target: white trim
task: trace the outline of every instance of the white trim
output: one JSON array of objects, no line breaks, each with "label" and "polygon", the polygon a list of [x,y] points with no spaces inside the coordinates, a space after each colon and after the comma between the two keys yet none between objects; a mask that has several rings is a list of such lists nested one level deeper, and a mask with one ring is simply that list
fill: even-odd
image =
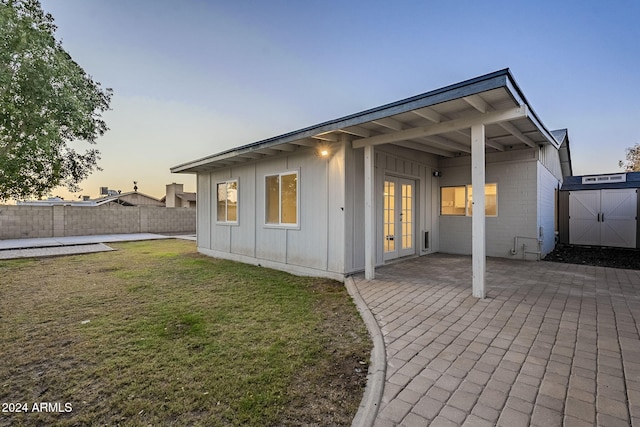
[{"label": "white trim", "polygon": [[596,184],[615,183],[626,182],[626,173],[619,173],[617,174],[594,175],[586,176],[582,176],[582,183],[587,185],[592,184]]},{"label": "white trim", "polygon": [[476,193],[473,202],[474,207],[472,217],[472,293],[474,297],[481,298],[485,298],[486,255],[485,204],[485,126],[482,124],[472,126],[471,131],[472,154],[471,159],[471,169],[472,185],[475,189]]},{"label": "white trim", "polygon": [[364,201],[365,245],[365,280],[371,280],[375,278],[376,238],[375,191],[375,154],[373,145],[364,146]]}]

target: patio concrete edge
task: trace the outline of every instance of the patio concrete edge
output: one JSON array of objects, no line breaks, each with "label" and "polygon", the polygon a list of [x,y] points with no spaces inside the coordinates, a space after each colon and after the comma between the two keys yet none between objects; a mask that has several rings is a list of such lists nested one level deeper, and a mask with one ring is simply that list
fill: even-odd
[{"label": "patio concrete edge", "polygon": [[355,281],[350,277],[345,277],[345,285],[364,321],[371,336],[373,343],[373,348],[370,357],[371,361],[368,372],[367,383],[359,408],[352,422],[352,427],[366,427],[373,426],[375,420],[378,412],[383,393],[386,376],[386,351],[382,333],[378,324],[375,318],[361,296],[355,284]]}]

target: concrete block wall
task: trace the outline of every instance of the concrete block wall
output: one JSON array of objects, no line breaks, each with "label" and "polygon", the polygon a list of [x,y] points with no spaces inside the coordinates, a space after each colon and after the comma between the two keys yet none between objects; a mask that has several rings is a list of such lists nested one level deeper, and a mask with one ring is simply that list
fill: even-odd
[{"label": "concrete block wall", "polygon": [[87,235],[110,234],[137,233],[141,232],[139,219],[141,207],[94,209],[85,207],[71,206],[65,206],[65,226],[64,235],[69,236]]},{"label": "concrete block wall", "polygon": [[54,237],[54,223],[53,210],[51,207],[35,206],[6,206],[2,205],[0,208],[0,239],[19,238],[35,238]]},{"label": "concrete block wall", "polygon": [[37,238],[106,234],[138,233],[142,232],[159,233],[195,233],[196,227],[196,209],[155,207],[151,206],[100,208],[70,206],[0,206],[0,239]]},{"label": "concrete block wall", "polygon": [[140,213],[140,232],[163,233],[195,233],[196,227],[196,209],[182,208],[170,208],[146,206],[139,207]]}]

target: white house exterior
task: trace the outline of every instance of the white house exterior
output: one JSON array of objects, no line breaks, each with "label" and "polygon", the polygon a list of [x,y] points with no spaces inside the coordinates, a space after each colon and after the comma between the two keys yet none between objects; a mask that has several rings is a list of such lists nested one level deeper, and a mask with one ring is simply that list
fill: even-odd
[{"label": "white house exterior", "polygon": [[400,101],[176,166],[172,172],[197,174],[197,247],[201,253],[300,273],[342,279],[347,275],[364,270],[367,277],[375,277],[375,268],[399,258],[441,252],[473,255],[473,295],[484,297],[485,256],[535,259],[553,249],[556,218],[556,191],[571,170],[567,131],[548,132],[506,69]]}]

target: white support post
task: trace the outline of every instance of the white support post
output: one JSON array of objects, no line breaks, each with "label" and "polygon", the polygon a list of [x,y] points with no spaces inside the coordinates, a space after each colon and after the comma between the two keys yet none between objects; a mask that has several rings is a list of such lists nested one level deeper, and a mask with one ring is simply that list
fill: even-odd
[{"label": "white support post", "polygon": [[472,292],[474,297],[481,298],[485,297],[486,248],[485,215],[485,128],[484,124],[471,126],[471,142],[472,147],[471,159],[472,169],[471,173],[472,183]]},{"label": "white support post", "polygon": [[374,147],[370,145],[364,147],[364,198],[365,204],[364,208],[365,238],[365,280],[371,280],[375,278],[375,195],[374,162]]}]

